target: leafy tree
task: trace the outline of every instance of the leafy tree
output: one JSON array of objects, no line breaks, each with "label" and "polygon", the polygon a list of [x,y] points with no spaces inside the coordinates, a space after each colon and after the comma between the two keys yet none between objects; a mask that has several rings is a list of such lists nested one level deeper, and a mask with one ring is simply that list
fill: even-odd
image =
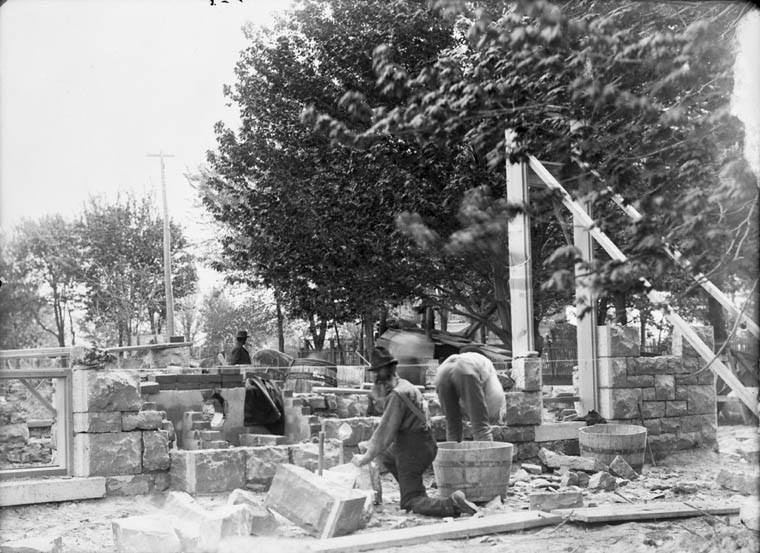
[{"label": "leafy tree", "polygon": [[241,109],[242,126],[236,133],[220,124],[217,128],[218,151],[208,154],[212,171],[201,178],[202,202],[227,231],[222,235],[223,257],[216,267],[228,271],[241,271],[275,289],[289,315],[309,320],[316,347],[320,349],[330,320],[340,322],[362,318],[369,329],[380,308],[421,291],[432,272],[423,270],[418,262],[407,255],[409,241],[395,228],[394,215],[404,209],[421,210],[450,194],[443,180],[419,178],[422,173],[435,174],[435,166],[422,164],[402,141],[391,140],[361,152],[330,143],[330,139],[307,129],[299,120],[303,107],[312,103],[331,113],[344,113],[340,100],[347,90],[358,88],[375,95],[371,53],[374,42],[392,41],[404,55],[410,70],[429,64],[441,48],[451,43],[451,27],[443,18],[430,17],[422,2],[376,0],[360,3],[337,0],[303,1],[271,30],[247,31],[252,45],[242,53],[237,69],[238,83],[226,93]]},{"label": "leafy tree", "polygon": [[211,290],[201,301],[200,316],[203,331],[205,338],[204,347],[225,351],[225,344],[233,343],[236,333],[240,330],[246,330],[249,336],[247,344],[254,350],[269,347],[277,330],[277,320],[276,307],[272,294],[262,289],[251,289],[244,286],[234,286],[227,289],[218,287]]},{"label": "leafy tree", "polygon": [[0,236],[1,249],[0,253],[0,349],[18,349],[38,346],[41,342],[40,335],[41,330],[34,320],[33,313],[41,313],[45,301],[38,294],[37,288],[30,285],[24,278],[16,262],[12,257],[6,237]]},{"label": "leafy tree", "polygon": [[[653,277],[657,285],[672,265],[659,248],[664,241],[677,245],[696,267],[721,283],[736,275],[746,282],[757,275],[757,222],[758,182],[742,156],[741,124],[729,112],[733,62],[732,34],[747,5],[724,3],[627,3],[579,0],[557,5],[546,2],[488,3],[488,9],[473,9],[471,2],[438,2],[445,12],[458,18],[461,41],[438,57],[434,65],[410,71],[393,45],[378,45],[373,59],[382,98],[358,90],[345,97],[346,112],[366,114],[362,122],[315,107],[304,114],[304,119],[339,143],[364,147],[394,137],[417,140],[422,152],[436,147],[447,152],[471,151],[477,159],[486,159],[492,175],[501,174],[509,152],[510,162],[524,159],[527,154],[562,163],[561,176],[594,205],[598,223],[628,254],[631,262],[623,264],[601,258],[591,269],[597,276],[595,283],[600,292],[640,291],[639,276]],[[554,289],[569,288],[575,254],[565,247],[552,257],[552,277],[544,283]],[[642,221],[630,222],[616,209],[606,209],[612,193],[619,193],[645,214]],[[528,207],[544,212],[554,199],[543,195]]]},{"label": "leafy tree", "polygon": [[[108,328],[110,339],[117,338],[118,345],[131,344],[132,337],[146,324],[152,333],[159,333],[165,318],[165,293],[163,277],[163,240],[162,221],[150,197],[137,198],[129,194],[118,198],[114,203],[106,203],[103,199],[91,198],[86,206],[79,227],[83,252],[82,278],[86,291],[83,296],[85,311],[85,321],[96,328]],[[186,250],[188,243],[179,226],[171,223],[172,249],[172,284],[175,297],[180,298],[193,293],[197,277],[192,257]]]},{"label": "leafy tree", "polygon": [[[77,277],[80,260],[79,244],[75,225],[59,215],[42,217],[38,220],[25,220],[16,226],[7,254],[11,259],[7,267],[14,280],[7,289],[9,309],[30,318],[45,332],[54,337],[58,346],[65,346],[68,338],[71,345],[75,344],[76,337],[72,314],[75,307],[78,282]],[[17,322],[14,330],[24,335]]]}]

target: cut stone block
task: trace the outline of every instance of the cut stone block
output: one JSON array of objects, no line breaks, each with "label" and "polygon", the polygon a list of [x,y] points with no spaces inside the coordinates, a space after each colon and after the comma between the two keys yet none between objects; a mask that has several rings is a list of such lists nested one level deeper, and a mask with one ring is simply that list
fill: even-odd
[{"label": "cut stone block", "polygon": [[87,369],[76,366],[72,371],[72,406],[74,412],[138,411],[143,403],[138,390],[139,382],[139,377],[136,371],[130,371],[95,369]]},{"label": "cut stone block", "polygon": [[571,456],[559,454],[545,448],[541,448],[538,452],[538,456],[542,463],[549,468],[557,469],[562,468],[575,471],[580,471],[595,472],[607,469],[607,467],[597,459],[588,457]]},{"label": "cut stone block", "polygon": [[144,495],[150,493],[152,488],[152,475],[144,474],[137,474],[135,475],[114,476],[106,478],[106,488],[108,496],[129,496]]},{"label": "cut stone block", "polygon": [[601,357],[598,359],[599,381],[599,387],[625,387],[627,383],[627,357]]},{"label": "cut stone block", "polygon": [[114,542],[119,553],[180,553],[182,549],[179,539],[175,532],[172,521],[166,517],[158,516],[153,514],[136,516],[113,520],[112,527]]},{"label": "cut stone block", "polygon": [[516,391],[516,392],[505,392],[506,406],[505,422],[507,426],[531,425],[540,425],[542,421],[542,392],[526,392]]},{"label": "cut stone block", "polygon": [[[318,457],[319,449],[318,444],[309,443],[295,445],[291,447],[291,460],[292,464],[302,467],[314,472],[318,469]],[[341,443],[337,440],[325,440],[323,463],[324,461],[324,468],[331,468],[340,464]]]},{"label": "cut stone block", "polygon": [[151,471],[168,470],[171,464],[171,460],[169,454],[169,447],[168,432],[161,430],[147,431],[142,432],[143,444],[143,457],[142,462],[144,471]]},{"label": "cut stone block", "polygon": [[240,448],[244,451],[245,465],[245,473],[246,487],[258,491],[264,491],[268,489],[276,472],[279,465],[283,464],[290,463],[290,446],[284,445],[279,446],[270,446],[252,447]]},{"label": "cut stone block", "polygon": [[[696,358],[700,356],[678,329],[674,327],[672,337],[672,352],[675,356]],[[707,346],[713,351],[715,346],[713,326],[693,325],[691,327]]]},{"label": "cut stone block", "polygon": [[626,387],[632,388],[653,387],[655,384],[655,375],[628,375],[626,379]]},{"label": "cut stone block", "polygon": [[0,544],[0,553],[63,553],[62,536],[56,536],[54,537],[35,537],[27,538],[5,542]]},{"label": "cut stone block", "polygon": [[594,473],[589,479],[588,488],[593,490],[602,491],[613,491],[617,486],[617,482],[614,476],[605,471]]},{"label": "cut stone block", "polygon": [[541,474],[543,471],[542,467],[539,465],[528,463],[521,463],[521,468],[528,472],[530,474]]},{"label": "cut stone block", "polygon": [[549,512],[555,509],[581,507],[584,505],[582,491],[564,491],[562,492],[536,492],[530,493],[528,497],[529,501],[529,509]]},{"label": "cut stone block", "polygon": [[172,488],[191,493],[213,493],[230,491],[244,486],[245,468],[245,453],[240,447],[231,449],[187,450],[170,450],[171,464],[170,471]]},{"label": "cut stone block", "polygon": [[663,417],[665,416],[666,408],[666,401],[643,401],[641,404],[641,414],[643,418],[648,419],[653,419]]},{"label": "cut stone block", "polygon": [[[532,442],[536,440],[536,433],[540,426],[491,426],[492,434],[494,441],[499,441],[513,443],[528,442]],[[444,425],[444,432],[441,440],[445,440],[445,418],[442,417]]]},{"label": "cut stone block", "polygon": [[155,430],[161,428],[164,417],[162,412],[158,411],[141,411],[137,412],[122,413],[122,431],[143,430]]},{"label": "cut stone block", "polygon": [[659,419],[644,419],[644,425],[647,430],[647,435],[651,436],[660,434],[662,430],[661,429],[661,423]]},{"label": "cut stone block", "polygon": [[106,496],[106,479],[102,477],[90,477],[88,478],[51,478],[31,480],[14,480],[0,482],[0,507],[64,501],[73,501],[83,499],[101,498]]},{"label": "cut stone block", "polygon": [[599,400],[600,404],[599,413],[604,419],[631,419],[639,417],[639,413],[638,404],[641,400],[642,394],[640,388],[599,388]]},{"label": "cut stone block", "polygon": [[73,472],[75,476],[111,476],[131,474],[136,474],[142,472],[142,439],[141,432],[123,432],[90,434],[82,433],[74,435],[74,461]]},{"label": "cut stone block", "polygon": [[685,417],[664,417],[660,419],[660,423],[661,433],[669,433],[674,434],[679,432],[682,430],[687,431],[687,429],[683,427],[683,421]]},{"label": "cut stone block", "polygon": [[305,469],[291,465],[280,465],[265,500],[265,505],[312,534],[322,537],[329,537],[349,534],[360,528],[363,522],[362,517],[363,508],[367,499],[366,493],[356,490],[337,487]]},{"label": "cut stone block", "polygon": [[636,472],[622,457],[617,455],[609,465],[610,472],[614,475],[629,480],[634,480],[638,478],[638,474]]},{"label": "cut stone block", "polygon": [[760,495],[760,471],[725,469],[720,470],[716,478],[716,483],[722,487],[746,495]]},{"label": "cut stone block", "polygon": [[343,440],[345,446],[357,446],[359,442],[369,440],[374,430],[379,423],[380,417],[353,417],[355,418],[337,419],[323,419],[323,425],[326,439],[339,439],[339,433],[338,431],[342,424],[346,424],[351,428],[352,432],[350,436]]},{"label": "cut stone block", "polygon": [[140,393],[143,395],[151,395],[159,393],[160,387],[157,382],[140,382]]},{"label": "cut stone block", "polygon": [[209,420],[205,418],[204,412],[198,411],[187,411],[183,413],[182,420],[182,431],[185,432],[196,429],[209,429]]},{"label": "cut stone block", "polygon": [[242,504],[247,506],[251,514],[252,522],[250,533],[254,535],[263,536],[275,535],[279,526],[277,520],[267,508],[260,504],[260,499],[258,495],[246,490],[236,489],[228,496],[227,505],[235,505]]},{"label": "cut stone block", "polygon": [[[158,407],[156,402],[148,401],[142,403],[142,405],[140,409],[142,411],[154,411],[158,410]],[[142,391],[142,383],[141,385],[141,393]]]},{"label": "cut stone block", "polygon": [[121,412],[115,411],[109,412],[95,412],[73,413],[73,432],[80,433],[84,432],[91,433],[120,432],[122,428]]},{"label": "cut stone block", "polygon": [[687,401],[666,401],[665,416],[670,417],[677,417],[682,416],[687,414]]},{"label": "cut stone block", "polygon": [[285,436],[270,434],[253,434],[247,433],[239,435],[239,446],[248,447],[282,445],[287,443],[287,437]]},{"label": "cut stone block", "polygon": [[511,377],[515,383],[515,390],[522,391],[541,391],[542,387],[542,373],[543,361],[539,358],[517,358],[512,361]]},{"label": "cut stone block", "polygon": [[578,433],[579,429],[586,426],[585,421],[569,421],[571,422],[553,423],[543,423],[539,426],[535,427],[535,434],[534,438],[536,442],[543,442],[563,440],[577,440],[579,437]]},{"label": "cut stone block", "polygon": [[675,374],[676,386],[685,385],[715,385],[715,375],[709,368],[705,369],[706,363],[700,358],[676,358],[679,362],[683,364],[685,370],[680,374]]},{"label": "cut stone block", "polygon": [[679,385],[676,389],[676,399],[681,400],[686,400],[687,404],[687,410],[689,414],[707,414],[716,412],[716,403],[717,399],[715,386],[711,384],[709,385]]},{"label": "cut stone block", "polygon": [[675,375],[656,375],[654,378],[655,397],[659,400],[672,400],[676,399]]},{"label": "cut stone block", "polygon": [[[658,357],[638,357],[630,359],[628,365],[628,372],[629,378],[635,376],[647,376],[669,374],[671,373],[671,365],[669,361],[670,357],[660,356]],[[647,386],[652,386],[654,383],[648,383]]]},{"label": "cut stone block", "polygon": [[597,353],[599,358],[608,357],[638,357],[640,354],[640,340],[638,328],[618,325],[606,325],[602,326],[597,326]]}]

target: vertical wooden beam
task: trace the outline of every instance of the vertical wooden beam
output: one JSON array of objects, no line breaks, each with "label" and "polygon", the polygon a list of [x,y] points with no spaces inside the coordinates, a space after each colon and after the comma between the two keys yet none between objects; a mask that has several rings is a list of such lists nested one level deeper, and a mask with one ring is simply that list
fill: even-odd
[{"label": "vertical wooden beam", "polygon": [[[526,357],[534,353],[533,312],[531,262],[530,222],[528,214],[519,213],[508,222],[509,280],[513,358]],[[527,175],[528,167],[526,163],[512,164],[507,161],[506,174],[506,198],[509,203],[528,206],[528,180]]]},{"label": "vertical wooden beam", "polygon": [[[583,275],[586,271],[579,262],[575,268],[576,286],[575,290],[576,300],[582,299],[584,305],[589,307],[582,318],[578,318],[577,323],[578,394],[580,398],[581,410],[585,413],[592,409],[598,410],[598,363],[596,342],[597,342],[596,330],[597,322],[596,317],[595,298]],[[577,217],[573,215],[573,233],[574,245],[580,250],[583,261],[590,262],[594,261],[593,246],[593,239],[587,228]],[[581,205],[590,214],[590,205],[585,203]]]}]

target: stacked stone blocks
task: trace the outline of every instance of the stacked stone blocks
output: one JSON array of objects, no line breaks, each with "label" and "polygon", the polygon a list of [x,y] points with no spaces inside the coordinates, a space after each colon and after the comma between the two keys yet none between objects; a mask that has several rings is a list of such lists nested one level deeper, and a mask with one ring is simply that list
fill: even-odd
[{"label": "stacked stone blocks", "polygon": [[72,402],[73,412],[74,450],[73,475],[78,477],[105,476],[107,493],[129,495],[160,491],[168,488],[169,451],[174,437],[164,413],[153,409],[144,410],[139,388],[139,379],[135,372],[115,369],[109,366],[85,367],[77,366],[72,370],[73,392]]},{"label": "stacked stone blocks", "polygon": [[[638,349],[638,329],[626,327],[605,326],[598,327],[597,338],[599,358],[599,414],[610,422],[644,425],[647,429],[649,445],[656,456],[661,456],[676,450],[686,449],[715,443],[717,428],[715,380],[713,374],[696,355],[696,351],[673,339],[678,355],[651,357],[640,357]],[[712,346],[712,333],[702,326],[697,332]]]}]

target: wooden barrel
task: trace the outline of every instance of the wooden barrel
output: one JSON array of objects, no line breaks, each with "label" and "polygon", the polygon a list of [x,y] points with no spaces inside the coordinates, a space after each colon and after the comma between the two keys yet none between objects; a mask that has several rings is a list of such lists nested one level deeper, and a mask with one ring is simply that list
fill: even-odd
[{"label": "wooden barrel", "polygon": [[294,360],[288,371],[284,386],[286,390],[292,390],[296,392],[309,392],[312,386],[320,386],[337,387],[337,366],[333,363],[321,359],[299,358]]},{"label": "wooden barrel", "polygon": [[509,478],[512,458],[513,444],[504,442],[468,441],[464,442],[438,442],[438,452],[433,464],[435,476],[440,496],[447,497],[457,490],[462,490],[470,501],[485,502],[489,501],[498,495],[505,499]]},{"label": "wooden barrel", "polygon": [[644,426],[621,424],[598,424],[579,429],[579,443],[581,456],[596,459],[603,463],[609,465],[618,454],[635,470],[640,471],[644,462],[647,431]]}]

